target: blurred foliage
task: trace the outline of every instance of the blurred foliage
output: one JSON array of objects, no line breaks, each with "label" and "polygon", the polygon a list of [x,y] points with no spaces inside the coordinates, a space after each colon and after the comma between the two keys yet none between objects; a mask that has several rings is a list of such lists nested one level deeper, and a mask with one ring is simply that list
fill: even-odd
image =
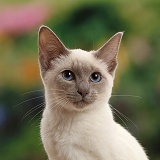
[{"label": "blurred foliage", "polygon": [[[125,31],[119,55],[119,67],[117,71],[113,93],[110,103],[125,116],[115,114],[116,120],[129,129],[131,133],[137,137],[146,149],[150,159],[159,160],[160,156],[159,150],[160,146],[160,122],[159,124],[160,116],[160,74],[159,70],[160,58],[160,32],[159,28],[160,24],[159,18],[160,12],[160,1],[156,0],[145,0],[140,1],[136,0],[132,2],[127,0],[118,1],[118,0],[111,1],[99,0],[89,1],[79,0],[75,1],[71,0],[67,0],[64,2],[59,1],[55,2],[48,0],[44,3],[48,6],[49,16],[41,23],[50,26],[68,48],[81,48],[85,50],[90,50],[97,49],[102,45],[114,34],[119,31]],[[39,74],[37,55],[37,32],[39,24],[31,30],[16,35],[10,34],[0,35],[0,126],[0,160],[25,160],[29,159],[34,160],[42,160],[46,158],[40,139],[39,130],[39,123],[44,103],[43,89]],[[1,6],[20,4],[25,5],[27,4],[38,3],[30,1],[26,2],[8,0],[3,2],[0,2]],[[126,120],[126,117],[130,118]]]},{"label": "blurred foliage", "polygon": [[[106,41],[107,37],[109,38],[112,35],[120,30],[125,30],[129,26],[127,22],[119,15],[117,10],[116,9],[113,5],[114,4],[105,4],[103,5],[99,3],[95,3],[97,4],[88,4],[84,6],[80,6],[73,10],[67,17],[65,15],[65,18],[61,18],[61,22],[60,19],[59,21],[56,25],[54,21],[49,21],[48,23],[59,36],[67,46],[67,47],[74,48],[79,48],[91,50],[91,49],[95,49],[94,42],[95,41],[99,42],[103,40]],[[58,16],[57,19],[59,19],[60,18]],[[105,36],[101,37],[103,36],[101,35],[107,35]],[[114,12],[114,14],[111,13]]]}]

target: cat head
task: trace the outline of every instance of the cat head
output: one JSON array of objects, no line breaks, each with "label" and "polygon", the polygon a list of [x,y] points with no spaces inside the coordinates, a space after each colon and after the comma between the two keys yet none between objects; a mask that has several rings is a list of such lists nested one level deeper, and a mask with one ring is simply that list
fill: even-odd
[{"label": "cat head", "polygon": [[123,33],[119,32],[107,41],[101,48],[96,51],[92,51],[88,52],[80,49],[70,50],[66,48],[60,40],[48,27],[42,26],[39,31],[39,38],[38,42],[39,44],[39,63],[41,74],[42,80],[45,87],[46,97],[46,103],[48,103],[48,106],[60,106],[66,109],[71,110],[83,110],[105,101],[105,102],[109,100],[111,94],[115,72],[117,65],[117,54],[119,49],[120,43]]}]

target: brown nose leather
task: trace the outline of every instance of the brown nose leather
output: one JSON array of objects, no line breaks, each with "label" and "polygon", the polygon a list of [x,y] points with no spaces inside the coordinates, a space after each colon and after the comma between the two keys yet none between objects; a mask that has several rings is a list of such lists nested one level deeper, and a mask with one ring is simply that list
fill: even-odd
[{"label": "brown nose leather", "polygon": [[78,88],[77,92],[83,97],[85,97],[88,93],[89,95],[89,87],[88,83],[84,82],[81,82],[78,87]]},{"label": "brown nose leather", "polygon": [[85,97],[89,92],[89,90],[83,89],[76,91],[83,97]]}]

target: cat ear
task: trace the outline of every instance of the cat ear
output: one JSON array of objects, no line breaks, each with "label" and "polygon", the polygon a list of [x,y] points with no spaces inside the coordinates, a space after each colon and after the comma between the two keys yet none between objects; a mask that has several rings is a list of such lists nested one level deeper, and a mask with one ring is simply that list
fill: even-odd
[{"label": "cat ear", "polygon": [[119,32],[117,33],[106,42],[96,53],[97,58],[100,58],[101,59],[107,64],[108,68],[108,72],[112,75],[114,76],[115,71],[117,64],[117,54],[119,50],[120,43],[123,35],[123,32]]},{"label": "cat ear", "polygon": [[47,71],[50,67],[52,59],[53,61],[56,58],[60,57],[62,55],[66,55],[68,54],[68,50],[67,49],[56,35],[52,30],[45,26],[41,26],[39,30],[38,46],[39,48],[39,61],[42,72],[43,72]]}]

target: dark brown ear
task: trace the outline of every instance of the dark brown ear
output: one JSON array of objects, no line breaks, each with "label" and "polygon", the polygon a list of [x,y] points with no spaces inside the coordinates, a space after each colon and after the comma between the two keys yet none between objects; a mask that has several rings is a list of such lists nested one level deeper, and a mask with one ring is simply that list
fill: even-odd
[{"label": "dark brown ear", "polygon": [[107,64],[108,68],[108,72],[112,75],[114,76],[115,71],[117,64],[117,55],[119,48],[122,36],[123,36],[123,32],[119,32],[117,33],[106,42],[96,53],[96,56],[101,59]]},{"label": "dark brown ear", "polygon": [[45,26],[41,26],[39,30],[39,37],[38,41],[39,51],[39,61],[41,69],[42,74],[50,68],[51,62],[53,60],[56,58],[60,57],[62,55],[68,54],[68,51],[61,41],[59,39],[52,30]]}]

